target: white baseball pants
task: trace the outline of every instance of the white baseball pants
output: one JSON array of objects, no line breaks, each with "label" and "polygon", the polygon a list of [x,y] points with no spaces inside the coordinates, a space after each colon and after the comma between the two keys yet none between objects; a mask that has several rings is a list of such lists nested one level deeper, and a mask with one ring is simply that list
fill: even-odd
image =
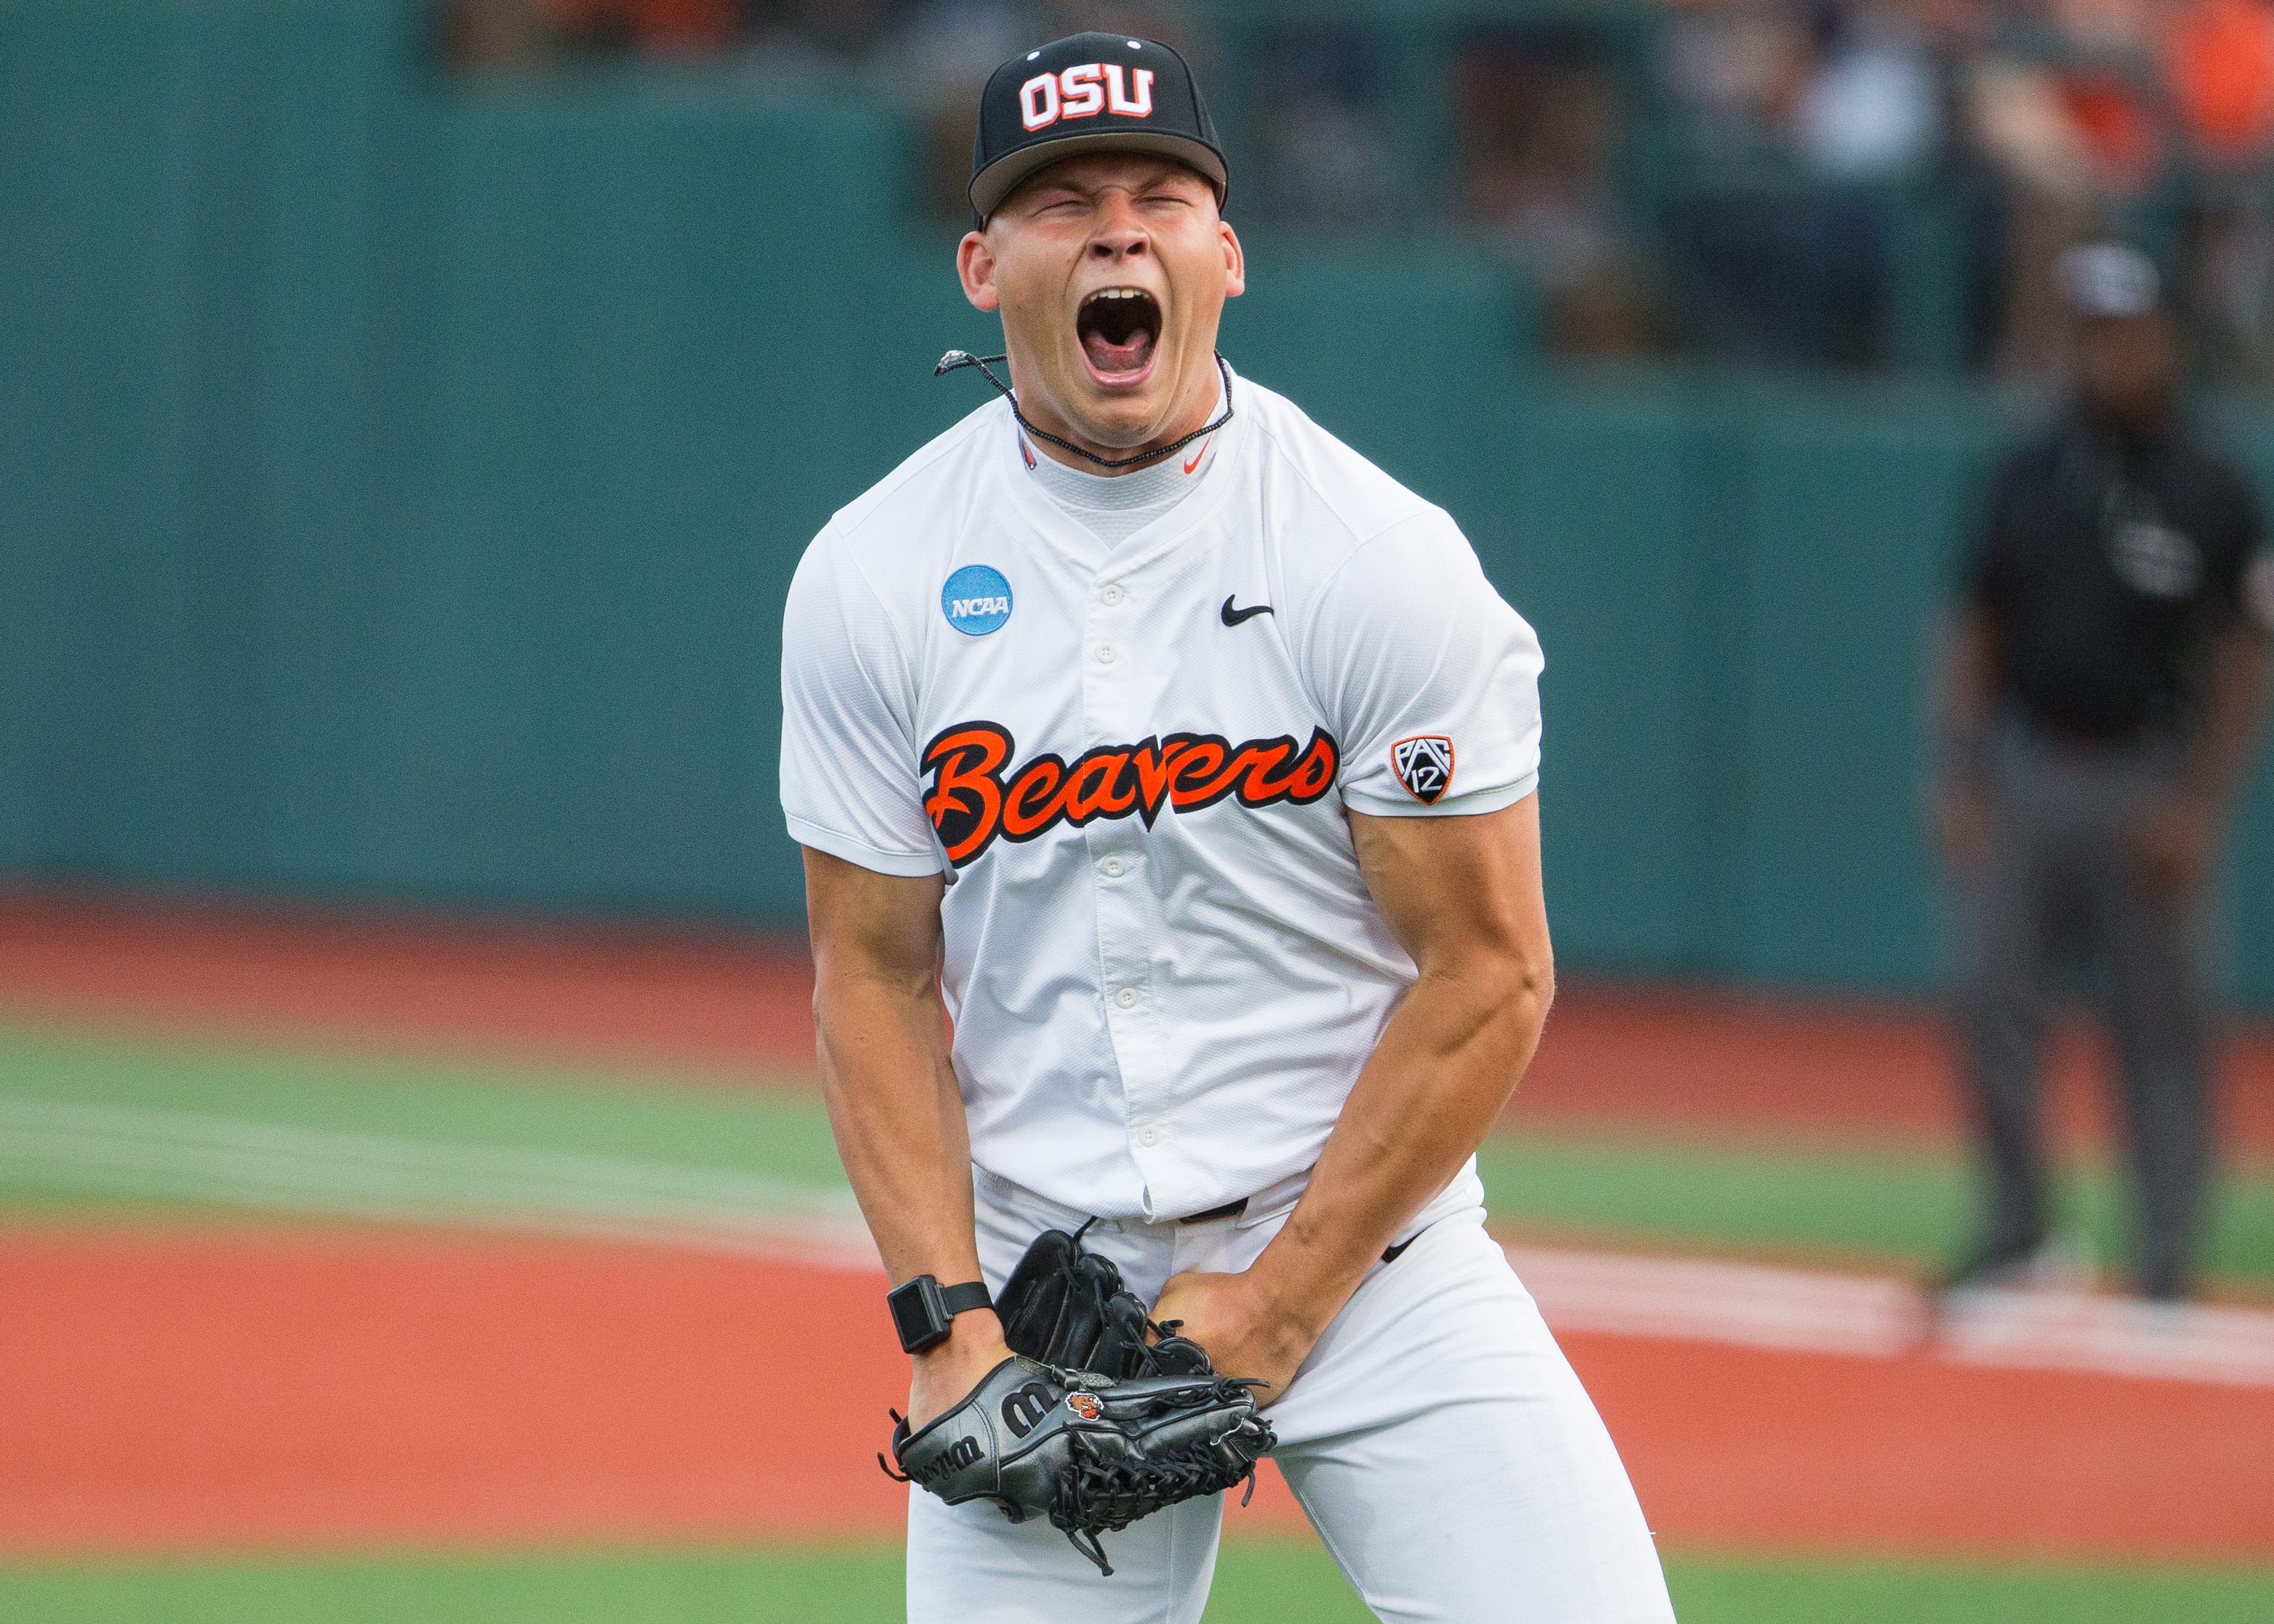
[{"label": "white baseball pants", "polygon": [[[1453,1624],[1671,1624],[1673,1614],[1653,1540],[1609,1435],[1499,1246],[1485,1233],[1481,1185],[1468,1169],[1408,1229],[1412,1243],[1390,1263],[1377,1266],[1330,1326],[1288,1389],[1265,1410],[1281,1440],[1274,1458],[1341,1570],[1380,1620]],[[1192,1500],[1103,1538],[1115,1574],[1104,1577],[1045,1521],[1014,1525],[984,1501],[953,1507],[911,1488],[907,1573],[909,1617],[1005,1624],[1197,1624],[1208,1597],[1220,1533],[1221,1498]],[[1302,1185],[1298,1179],[1254,1198],[1243,1215],[1198,1223],[1102,1221],[1084,1244],[1116,1261],[1131,1289],[1149,1302],[1173,1273],[1244,1269],[1283,1223]],[[976,1177],[978,1246],[988,1283],[998,1291],[1034,1236],[1047,1228],[1075,1229],[1085,1218],[983,1172]]]}]

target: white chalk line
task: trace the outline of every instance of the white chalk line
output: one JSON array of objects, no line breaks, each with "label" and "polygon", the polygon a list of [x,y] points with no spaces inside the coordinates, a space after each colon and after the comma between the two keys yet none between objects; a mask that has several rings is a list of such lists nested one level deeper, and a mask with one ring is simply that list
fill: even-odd
[{"label": "white chalk line", "polygon": [[2080,1372],[2261,1388],[2274,1387],[2274,1312],[2198,1304],[2154,1304],[2071,1290],[1969,1292],[1937,1312],[1914,1283],[1894,1277],[1849,1275],[1758,1265],[1550,1250],[1513,1245],[1508,1256],[1555,1330],[1691,1340],[1754,1348],[1883,1359],[1917,1356],[1963,1365]]},{"label": "white chalk line", "polygon": [[875,1267],[877,1256],[849,1193],[756,1175],[512,1147],[483,1147],[155,1110],[0,1097],[0,1176],[88,1191],[418,1222],[471,1225],[601,1238],[630,1239],[773,1257],[791,1252],[821,1261]]},{"label": "white chalk line", "polygon": [[[874,1271],[879,1261],[848,1192],[757,1175],[629,1160],[237,1120],[196,1114],[0,1096],[0,1177],[104,1193],[221,1202],[261,1208],[640,1242]],[[2159,1306],[2071,1291],[1975,1293],[1939,1316],[1909,1281],[1761,1265],[1510,1245],[1509,1258],[1554,1329],[1879,1359],[1918,1356],[1967,1365],[2082,1372],[2251,1387],[2274,1387],[2274,1312],[2206,1305]]]}]

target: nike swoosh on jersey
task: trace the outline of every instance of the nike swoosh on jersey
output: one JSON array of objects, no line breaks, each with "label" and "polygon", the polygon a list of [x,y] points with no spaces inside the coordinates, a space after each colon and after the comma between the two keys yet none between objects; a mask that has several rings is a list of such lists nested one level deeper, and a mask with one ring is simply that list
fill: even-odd
[{"label": "nike swoosh on jersey", "polygon": [[1228,595],[1220,610],[1220,620],[1225,627],[1235,627],[1256,616],[1274,613],[1273,607],[1268,604],[1254,605],[1242,609],[1234,609],[1234,595]]},{"label": "nike swoosh on jersey", "polygon": [[1188,476],[1193,473],[1199,463],[1207,452],[1209,441],[1204,440],[1202,444],[1191,458],[1183,464],[1183,471]]}]

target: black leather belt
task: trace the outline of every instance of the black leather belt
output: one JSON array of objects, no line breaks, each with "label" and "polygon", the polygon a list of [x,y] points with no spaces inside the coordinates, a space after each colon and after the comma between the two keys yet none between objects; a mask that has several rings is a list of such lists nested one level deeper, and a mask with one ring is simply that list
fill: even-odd
[{"label": "black leather belt", "polygon": [[[1182,1217],[1178,1222],[1183,1224],[1194,1224],[1224,1219],[1236,1218],[1244,1214],[1249,1206],[1249,1198],[1244,1197],[1218,1207]],[[1384,1265],[1395,1262],[1427,1229],[1423,1229],[1387,1248],[1382,1255],[1382,1260]]]},{"label": "black leather belt", "polygon": [[1249,1198],[1244,1197],[1206,1211],[1187,1215],[1178,1221],[1181,1223],[1191,1224],[1238,1217],[1244,1214],[1249,1205]]}]

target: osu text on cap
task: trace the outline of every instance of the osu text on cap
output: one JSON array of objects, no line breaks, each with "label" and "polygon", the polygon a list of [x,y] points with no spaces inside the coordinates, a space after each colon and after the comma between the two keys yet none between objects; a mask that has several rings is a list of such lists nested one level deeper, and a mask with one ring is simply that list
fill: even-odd
[{"label": "osu text on cap", "polygon": [[1028,132],[1036,132],[1063,119],[1087,118],[1103,111],[1120,116],[1147,119],[1152,115],[1154,71],[1144,68],[1129,71],[1119,63],[1092,63],[1067,67],[1058,73],[1042,73],[1026,81],[1020,89],[1021,123]]}]

